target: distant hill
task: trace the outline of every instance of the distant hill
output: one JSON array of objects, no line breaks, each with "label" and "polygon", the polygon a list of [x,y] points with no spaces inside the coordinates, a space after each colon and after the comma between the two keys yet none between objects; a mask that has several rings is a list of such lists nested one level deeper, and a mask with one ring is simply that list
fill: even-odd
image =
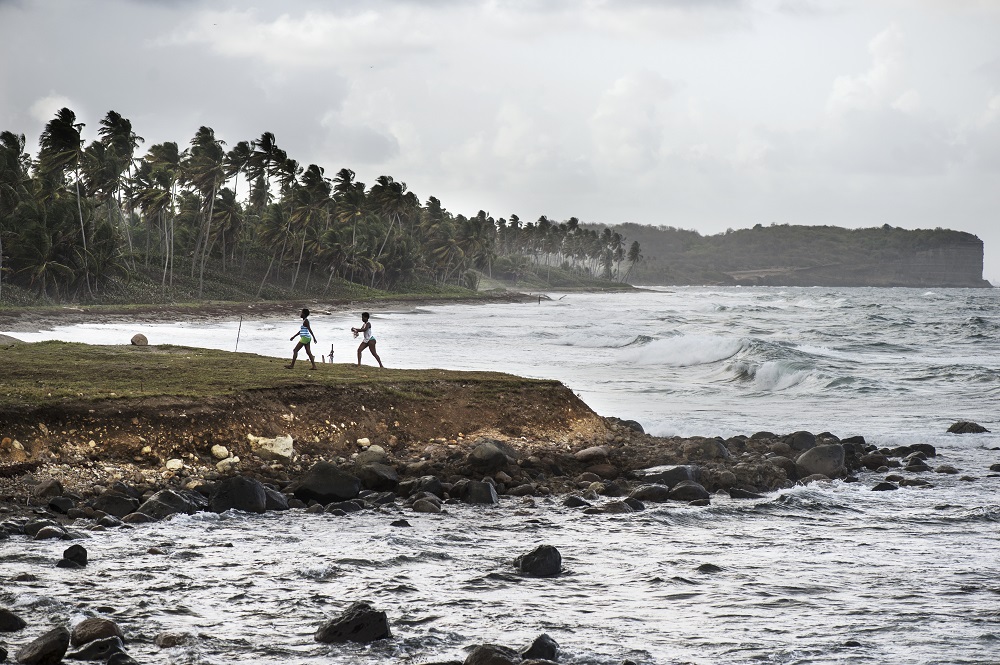
[{"label": "distant hill", "polygon": [[990,287],[989,282],[983,279],[983,242],[974,234],[943,229],[907,230],[886,225],[874,228],[850,229],[829,226],[757,225],[750,229],[730,230],[717,235],[703,236],[695,231],[628,223],[614,227],[628,242],[639,241],[643,259],[633,270],[631,282],[640,285],[684,285],[707,284],[794,286]]}]

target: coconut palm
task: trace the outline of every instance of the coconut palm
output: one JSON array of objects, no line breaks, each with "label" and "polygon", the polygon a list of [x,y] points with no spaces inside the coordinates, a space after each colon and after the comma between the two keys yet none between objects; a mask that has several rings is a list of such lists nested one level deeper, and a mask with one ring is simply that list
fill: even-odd
[{"label": "coconut palm", "polygon": [[215,202],[218,189],[225,180],[225,153],[223,148],[224,142],[216,138],[213,129],[202,125],[192,140],[187,158],[182,162],[182,181],[194,187],[201,197],[203,205],[200,225],[193,254],[192,277],[198,267],[199,281],[199,298],[203,293],[205,265],[213,243],[211,233]]}]

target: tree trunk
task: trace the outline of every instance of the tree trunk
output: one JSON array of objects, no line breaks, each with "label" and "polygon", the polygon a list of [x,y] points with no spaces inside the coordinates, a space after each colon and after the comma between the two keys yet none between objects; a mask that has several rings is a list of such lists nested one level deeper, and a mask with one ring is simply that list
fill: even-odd
[{"label": "tree trunk", "polygon": [[210,246],[209,242],[211,229],[212,219],[214,212],[214,205],[216,194],[216,187],[213,186],[205,230],[204,248],[202,254],[200,265],[199,280],[199,290],[198,295],[201,299],[203,292],[203,275],[209,252]]}]

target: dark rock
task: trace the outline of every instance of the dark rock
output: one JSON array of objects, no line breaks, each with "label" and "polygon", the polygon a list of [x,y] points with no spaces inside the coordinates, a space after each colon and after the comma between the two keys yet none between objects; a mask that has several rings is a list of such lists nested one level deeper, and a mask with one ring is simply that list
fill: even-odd
[{"label": "dark rock", "polygon": [[845,462],[845,452],[842,444],[822,444],[810,448],[797,457],[795,461],[797,474],[801,477],[810,476],[816,474],[821,474],[831,478],[840,477],[846,473]]},{"label": "dark rock", "polygon": [[8,653],[6,649],[4,647],[0,646],[0,663],[6,662],[7,656],[8,658]]},{"label": "dark rock", "polygon": [[77,563],[82,566],[86,566],[88,562],[88,552],[84,547],[78,544],[72,545],[64,551],[63,556],[66,559]]},{"label": "dark rock", "polygon": [[880,453],[871,453],[861,457],[860,462],[861,465],[866,468],[874,471],[882,467],[887,466],[889,462],[888,457]]},{"label": "dark rock", "polygon": [[637,499],[629,497],[621,501],[630,507],[633,511],[637,512],[645,510],[645,506],[642,502]]},{"label": "dark rock", "polygon": [[139,506],[136,512],[140,512],[159,521],[175,513],[193,514],[208,507],[208,502],[204,497],[196,492],[185,490],[164,489],[157,492]]},{"label": "dark rock", "polygon": [[190,641],[191,637],[189,634],[176,632],[163,632],[157,634],[154,638],[154,643],[157,647],[165,649],[185,645]]},{"label": "dark rock", "polygon": [[32,495],[37,498],[42,499],[50,499],[63,494],[63,489],[61,484],[57,479],[48,478],[38,483],[32,490]]},{"label": "dark rock", "polygon": [[411,524],[407,520],[403,519],[398,519],[391,522],[389,526],[398,527],[411,527]]},{"label": "dark rock", "polygon": [[[624,501],[611,501],[600,507],[595,511],[604,514],[629,514],[635,511],[632,506]],[[586,513],[590,514],[590,508]]]},{"label": "dark rock", "polygon": [[56,565],[58,568],[74,570],[84,568],[85,566],[75,561],[64,558],[58,561]]},{"label": "dark rock", "polygon": [[522,574],[534,577],[549,577],[558,576],[562,569],[561,564],[562,560],[561,555],[557,549],[550,545],[541,545],[529,553],[521,555],[514,559],[514,564]]},{"label": "dark rock", "polygon": [[157,520],[153,517],[137,511],[127,515],[122,518],[123,523],[128,524],[140,524],[154,522]]},{"label": "dark rock", "polygon": [[670,491],[670,500],[690,502],[697,500],[708,499],[710,496],[707,490],[701,485],[692,481],[682,481],[673,486]]},{"label": "dark rock", "polygon": [[968,421],[959,421],[952,424],[947,431],[950,433],[964,434],[969,433],[985,433],[990,431],[982,426],[974,422]]},{"label": "dark rock", "polygon": [[21,630],[27,626],[26,622],[14,613],[4,608],[0,608],[0,632],[16,632]]},{"label": "dark rock", "polygon": [[626,427],[631,430],[640,433],[645,433],[643,426],[638,422],[634,420],[621,420],[620,423],[621,425]]},{"label": "dark rock", "polygon": [[843,438],[841,441],[842,444],[854,444],[864,446],[866,445],[866,441],[864,437],[859,435]]},{"label": "dark rock", "polygon": [[48,527],[61,527],[56,521],[45,519],[47,520],[35,520],[29,521],[21,525],[19,529],[12,531],[12,535],[22,534],[34,538],[41,529]]},{"label": "dark rock", "polygon": [[411,507],[414,512],[436,514],[442,511],[441,503],[433,501],[428,498],[422,498],[413,502]]},{"label": "dark rock", "polygon": [[121,493],[117,491],[110,490],[95,498],[91,505],[95,509],[116,517],[122,518],[131,513],[136,511],[139,507],[139,501],[132,497]]},{"label": "dark rock", "polygon": [[731,454],[729,450],[721,439],[717,438],[707,439],[708,438],[689,440],[683,447],[683,453],[689,459],[714,460],[730,458]]},{"label": "dark rock", "polygon": [[816,436],[807,431],[798,431],[783,437],[782,441],[790,447],[794,451],[803,452],[817,445]]},{"label": "dark rock", "polygon": [[230,510],[235,510],[252,513],[265,513],[267,500],[265,489],[262,483],[256,479],[242,476],[231,476],[218,482],[209,500],[209,507],[212,512],[221,513]]},{"label": "dark rock", "polygon": [[379,491],[394,491],[397,487],[399,483],[399,477],[395,468],[387,464],[381,463],[371,463],[356,467],[355,472],[361,482],[363,487],[370,490]]},{"label": "dark rock", "polygon": [[462,498],[465,503],[474,504],[495,504],[499,503],[499,498],[493,486],[489,483],[477,481],[470,481],[467,486]]},{"label": "dark rock", "polygon": [[503,450],[492,440],[483,440],[468,455],[467,462],[476,470],[482,473],[492,473],[506,467],[509,461],[507,456]]},{"label": "dark rock", "polygon": [[872,491],[890,491],[899,489],[897,485],[891,482],[884,481],[878,483],[872,487]]},{"label": "dark rock", "polygon": [[1000,463],[994,463],[996,464],[992,464],[989,468],[990,471],[1000,472]]},{"label": "dark rock", "polygon": [[603,446],[592,446],[576,452],[573,456],[575,460],[583,464],[604,463],[608,458],[609,452],[607,448]]},{"label": "dark rock", "polygon": [[285,511],[290,509],[288,497],[284,494],[274,489],[265,486],[265,510],[270,511]]},{"label": "dark rock", "polygon": [[935,473],[948,474],[955,475],[959,473],[958,469],[951,465],[941,465],[933,469]]},{"label": "dark rock", "polygon": [[559,649],[557,642],[547,634],[540,634],[526,650],[521,653],[521,657],[525,659],[542,659],[552,661],[557,660]]},{"label": "dark rock", "polygon": [[899,482],[901,487],[907,486],[910,487],[929,487],[932,485],[927,481],[922,479],[916,478],[905,478]]},{"label": "dark rock", "polygon": [[84,660],[97,660],[106,661],[112,654],[124,652],[124,647],[121,639],[115,635],[94,640],[88,643],[76,652],[70,653],[64,656],[69,659]]},{"label": "dark rock", "polygon": [[913,459],[904,467],[904,471],[920,473],[918,472],[927,472],[931,471],[931,467],[925,463],[921,460],[917,459]]},{"label": "dark rock", "polygon": [[463,665],[517,665],[521,663],[522,657],[515,651],[503,646],[488,644],[476,646],[466,659]]},{"label": "dark rock", "polygon": [[763,498],[763,495],[739,488],[729,488],[727,491],[731,499],[756,499]]},{"label": "dark rock", "polygon": [[586,471],[594,474],[603,479],[616,479],[620,474],[620,470],[615,466],[611,464],[597,464],[587,467]]},{"label": "dark rock", "polygon": [[83,620],[74,627],[71,634],[71,643],[75,648],[98,639],[112,637],[116,637],[124,642],[124,635],[118,625],[113,621],[109,619],[98,617],[92,617]]},{"label": "dark rock", "polygon": [[17,662],[24,665],[56,665],[61,662],[69,646],[70,640],[70,633],[65,627],[60,626],[44,634],[21,648],[18,652],[16,658]]},{"label": "dark rock", "polygon": [[667,466],[652,467],[638,471],[640,481],[644,483],[652,483],[664,485],[670,487],[682,481],[696,481],[700,475],[698,467],[691,465],[671,465]]},{"label": "dark rock", "polygon": [[141,346],[148,346],[148,340],[145,335],[141,333],[137,333],[130,340],[132,345]]},{"label": "dark rock", "polygon": [[416,494],[420,492],[427,492],[440,498],[444,497],[445,490],[440,480],[434,476],[428,475],[406,480],[400,482],[396,490],[398,495],[404,497],[408,497]]},{"label": "dark rock", "polygon": [[773,466],[783,471],[789,480],[794,480],[798,479],[797,468],[795,462],[789,458],[782,455],[776,455],[766,459]]},{"label": "dark rock", "polygon": [[343,471],[333,464],[326,462],[318,462],[299,480],[292,484],[289,488],[295,497],[303,501],[313,500],[326,504],[337,501],[349,500],[357,497],[361,489],[361,481],[357,477]]},{"label": "dark rock", "polygon": [[665,485],[657,484],[646,484],[636,488],[629,494],[629,498],[643,501],[660,502],[664,502],[670,499],[670,488]]},{"label": "dark rock", "polygon": [[56,525],[47,525],[38,530],[32,539],[36,540],[63,539],[69,539],[69,535],[63,527]]},{"label": "dark rock", "polygon": [[106,665],[139,665],[138,661],[135,660],[125,653],[121,652],[113,654],[107,661]]},{"label": "dark rock", "polygon": [[929,458],[936,457],[936,449],[933,445],[924,443],[920,443],[916,444],[912,444],[910,447],[916,452],[920,452],[925,455],[925,459]]},{"label": "dark rock", "polygon": [[720,572],[724,569],[716,564],[707,563],[698,565],[697,572],[707,574]]},{"label": "dark rock", "polygon": [[338,510],[342,514],[348,514],[362,511],[365,508],[363,502],[357,500],[334,502],[327,505],[325,511],[326,513],[335,514]]},{"label": "dark rock", "polygon": [[49,500],[48,507],[56,513],[67,514],[71,509],[75,507],[75,502],[70,498],[64,495],[55,497]]},{"label": "dark rock", "polygon": [[314,638],[317,642],[330,643],[339,643],[352,642],[367,643],[392,636],[385,612],[374,610],[367,602],[355,602],[350,606],[339,616],[329,620],[320,627],[315,634]]},{"label": "dark rock", "polygon": [[563,501],[563,505],[567,507],[573,508],[582,507],[589,507],[591,504],[587,501],[581,497],[575,495],[571,495],[566,497]]}]

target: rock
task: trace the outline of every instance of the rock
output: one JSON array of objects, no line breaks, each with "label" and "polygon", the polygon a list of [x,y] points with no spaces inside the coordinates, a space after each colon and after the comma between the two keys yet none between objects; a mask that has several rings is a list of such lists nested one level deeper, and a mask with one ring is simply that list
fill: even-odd
[{"label": "rock", "polygon": [[142,503],[136,511],[157,520],[162,519],[170,515],[177,513],[193,514],[208,507],[208,502],[204,497],[196,492],[185,490],[163,489],[152,495],[149,499]]},{"label": "rock", "polygon": [[803,485],[807,485],[811,483],[818,482],[827,482],[833,480],[829,477],[824,474],[816,473],[818,474],[813,474],[800,478],[798,482]]},{"label": "rock", "polygon": [[461,499],[466,503],[473,504],[495,504],[499,503],[499,498],[492,484],[478,481],[469,481]]},{"label": "rock", "polygon": [[328,643],[341,643],[350,642],[367,643],[382,639],[391,637],[391,632],[385,612],[374,610],[367,602],[355,602],[350,606],[339,616],[329,620],[320,627],[313,637],[317,642]]},{"label": "rock", "polygon": [[173,458],[166,461],[164,465],[164,469],[171,471],[175,471],[183,469],[184,463],[182,459],[177,458]]},{"label": "rock", "polygon": [[513,650],[503,646],[488,644],[476,646],[463,663],[463,665],[517,665],[521,663],[522,659],[520,655]]},{"label": "rock", "polygon": [[425,497],[414,502],[411,507],[414,512],[435,514],[442,512],[441,504]]},{"label": "rock", "polygon": [[794,480],[798,478],[797,468],[795,462],[789,458],[781,455],[776,455],[766,459],[767,462],[777,469],[781,470],[789,480]]},{"label": "rock", "polygon": [[910,446],[913,451],[924,453],[925,459],[933,457],[936,457],[936,449],[933,445],[924,443],[917,443]]},{"label": "rock", "polygon": [[886,455],[879,453],[870,453],[861,457],[860,462],[862,466],[870,470],[875,471],[884,466],[888,466],[889,460]]},{"label": "rock", "polygon": [[337,501],[351,500],[359,495],[361,487],[361,481],[357,477],[343,471],[333,464],[326,462],[318,462],[307,473],[304,477],[292,484],[289,488],[297,499],[308,502],[312,500],[325,504]]},{"label": "rock", "polygon": [[87,643],[84,647],[73,653],[67,654],[65,658],[80,660],[96,660],[107,661],[113,653],[124,653],[124,646],[121,639],[116,636],[111,636],[98,639]]},{"label": "rock", "polygon": [[119,518],[122,518],[138,509],[140,504],[136,499],[113,490],[108,490],[92,501],[91,505],[94,509]]},{"label": "rock", "polygon": [[610,464],[596,464],[588,467],[587,472],[592,473],[603,479],[614,479],[618,477],[620,473],[619,469],[615,466]]},{"label": "rock", "polygon": [[492,473],[505,467],[508,463],[508,458],[504,451],[494,442],[490,440],[484,440],[475,447],[469,454],[467,460],[470,466],[482,473]]},{"label": "rock", "polygon": [[686,480],[678,483],[671,488],[669,496],[671,500],[688,502],[703,499],[707,499],[711,496],[706,489],[701,485],[693,481]]},{"label": "rock", "polygon": [[105,665],[139,665],[139,663],[125,653],[120,652],[112,654],[110,658],[107,661]]},{"label": "rock", "polygon": [[354,460],[356,466],[362,466],[370,464],[386,464],[388,460],[388,456],[383,448],[377,445],[373,445],[357,454]]},{"label": "rock", "polygon": [[0,646],[0,663],[6,662],[7,656],[8,658],[8,653],[6,649],[4,647]]},{"label": "rock", "polygon": [[800,455],[795,460],[798,477],[805,477],[817,474],[821,474],[830,478],[835,478],[846,474],[845,461],[845,452],[842,444],[822,444],[811,448]]},{"label": "rock", "polygon": [[816,436],[807,431],[798,431],[784,437],[782,441],[788,445],[792,451],[800,452],[805,451],[817,445]]},{"label": "rock", "polygon": [[872,487],[872,491],[890,491],[900,489],[897,485],[891,482],[883,481],[878,483]]},{"label": "rock", "polygon": [[392,466],[379,462],[371,462],[355,468],[355,472],[364,488],[375,491],[394,491],[397,487],[399,483],[399,477],[397,471]]},{"label": "rock", "polygon": [[69,646],[70,640],[70,633],[65,627],[60,626],[44,634],[21,648],[16,655],[17,662],[24,665],[55,665],[61,662]]},{"label": "rock", "polygon": [[221,474],[229,474],[234,472],[238,469],[240,460],[239,456],[234,456],[219,461],[216,465],[216,470]]},{"label": "rock", "polygon": [[274,438],[258,437],[248,433],[248,439],[250,443],[252,452],[262,459],[283,462],[288,462],[292,460],[294,456],[294,442],[292,437],[288,435],[282,435]]},{"label": "rock", "polygon": [[84,547],[78,544],[73,544],[63,552],[63,558],[78,564],[82,567],[87,565],[88,561],[88,552]]},{"label": "rock", "polygon": [[954,466],[950,465],[940,465],[933,470],[937,473],[948,474],[958,474],[959,472]]},{"label": "rock", "polygon": [[764,496],[760,494],[739,488],[734,487],[727,490],[728,493],[731,499],[757,499],[764,498]]},{"label": "rock", "polygon": [[211,455],[217,460],[222,460],[227,459],[230,455],[228,448],[222,445],[216,444],[211,447]]},{"label": "rock", "polygon": [[664,485],[654,484],[642,485],[636,488],[629,494],[629,498],[636,499],[642,501],[663,502],[670,499],[670,488]]},{"label": "rock", "polygon": [[48,507],[54,512],[65,515],[73,508],[75,507],[75,502],[70,497],[64,496],[58,496],[52,498],[48,503]]},{"label": "rock", "polygon": [[561,555],[557,549],[550,545],[541,545],[531,552],[519,556],[514,560],[514,564],[522,574],[534,577],[549,577],[558,576],[561,571]]},{"label": "rock", "polygon": [[632,506],[624,501],[611,501],[598,509],[600,513],[607,514],[629,514],[635,511]]},{"label": "rock", "polygon": [[390,526],[395,527],[401,527],[403,528],[412,526],[407,520],[403,519],[398,519],[390,522]]},{"label": "rock", "polygon": [[587,501],[581,497],[574,495],[566,496],[562,503],[564,506],[572,508],[585,507],[589,507],[591,504]]},{"label": "rock", "polygon": [[34,534],[33,539],[36,540],[61,539],[68,539],[69,535],[63,527],[56,525],[45,525]]},{"label": "rock", "polygon": [[664,485],[671,487],[682,481],[696,481],[700,475],[698,467],[690,465],[670,465],[647,468],[639,471],[640,480],[645,483],[654,483]]},{"label": "rock", "polygon": [[592,446],[579,451],[573,455],[576,460],[584,464],[592,464],[602,462],[608,459],[609,452],[607,448],[603,446]]},{"label": "rock", "polygon": [[265,511],[282,511],[289,510],[290,506],[288,498],[281,492],[265,486],[264,488],[265,496]]},{"label": "rock", "polygon": [[184,645],[188,643],[191,636],[185,633],[171,632],[161,632],[154,637],[154,643],[157,647],[165,649]]},{"label": "rock", "polygon": [[83,645],[98,639],[112,637],[116,637],[124,642],[124,636],[119,626],[113,621],[109,619],[97,617],[92,617],[83,620],[74,627],[71,634],[71,644],[76,647]]},{"label": "rock", "polygon": [[366,437],[356,439],[356,444],[360,447],[366,447],[370,446],[370,439]]},{"label": "rock", "polygon": [[148,346],[148,341],[147,337],[143,334],[139,333],[134,335],[131,339],[131,344],[137,346]]},{"label": "rock", "polygon": [[440,480],[434,476],[426,475],[418,478],[410,479],[400,482],[396,490],[398,495],[404,497],[408,497],[421,492],[427,492],[440,498],[444,497],[445,490]]},{"label": "rock", "polygon": [[263,513],[266,509],[267,497],[263,484],[255,479],[242,476],[233,476],[222,480],[217,483],[209,501],[209,507],[212,512],[221,513],[231,509],[252,513]]},{"label": "rock", "polygon": [[730,452],[721,439],[693,439],[684,445],[683,449],[683,453],[688,460],[710,460],[725,459],[730,457]]},{"label": "rock", "polygon": [[4,608],[0,608],[0,632],[16,632],[21,630],[27,626],[26,622],[14,613]]},{"label": "rock", "polygon": [[960,434],[973,433],[985,433],[990,431],[982,426],[974,422],[968,421],[957,421],[948,428],[947,432]]},{"label": "rock", "polygon": [[61,484],[57,479],[48,478],[38,483],[32,490],[32,495],[37,498],[42,499],[50,499],[63,494],[63,489]]}]

